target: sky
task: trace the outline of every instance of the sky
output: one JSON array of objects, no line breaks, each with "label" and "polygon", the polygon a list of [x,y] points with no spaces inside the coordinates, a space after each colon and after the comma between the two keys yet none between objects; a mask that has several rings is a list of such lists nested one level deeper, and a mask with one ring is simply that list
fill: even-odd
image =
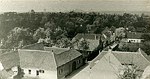
[{"label": "sky", "polygon": [[150,0],[0,0],[0,12],[28,12],[32,9],[36,11],[36,12],[40,12],[44,11],[44,9],[48,12],[70,11],[74,10],[83,11],[150,11]]}]

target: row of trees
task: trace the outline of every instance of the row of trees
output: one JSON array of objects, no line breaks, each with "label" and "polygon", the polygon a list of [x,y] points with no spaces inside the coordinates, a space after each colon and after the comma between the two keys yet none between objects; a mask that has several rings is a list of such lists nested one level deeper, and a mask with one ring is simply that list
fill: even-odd
[{"label": "row of trees", "polygon": [[[150,25],[149,21],[150,19],[145,19],[146,16],[144,15],[138,15],[128,14],[126,13],[122,15],[112,14],[101,14],[92,12],[90,13],[71,12],[65,13],[60,12],[58,13],[37,13],[32,10],[32,12],[30,13],[21,13],[11,12],[5,13],[0,15],[0,39],[3,39],[3,44],[2,48],[9,48],[20,47],[27,44],[31,44],[39,41],[39,39],[43,39],[50,43],[51,42],[52,44],[56,44],[59,46],[66,47],[70,44],[70,40],[78,33],[101,33],[106,27],[114,29],[118,27],[127,27],[132,29],[130,30],[143,27],[147,29],[148,30],[144,30],[148,32],[150,31]],[[63,45],[67,43],[67,45]]]}]

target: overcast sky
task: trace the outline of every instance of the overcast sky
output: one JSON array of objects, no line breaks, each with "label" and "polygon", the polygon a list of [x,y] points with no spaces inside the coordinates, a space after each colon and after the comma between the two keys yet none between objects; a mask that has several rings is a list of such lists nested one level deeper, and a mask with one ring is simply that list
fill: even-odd
[{"label": "overcast sky", "polygon": [[66,11],[75,10],[92,11],[150,11],[150,0],[0,0],[0,12],[6,12],[10,11],[21,12],[27,12],[31,10],[32,9],[34,9],[36,11],[44,11],[45,8],[47,12],[52,11]]}]

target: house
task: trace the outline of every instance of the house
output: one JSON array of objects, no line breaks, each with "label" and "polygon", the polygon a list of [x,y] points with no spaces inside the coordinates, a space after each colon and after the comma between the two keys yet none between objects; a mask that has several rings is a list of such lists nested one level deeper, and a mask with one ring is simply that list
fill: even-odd
[{"label": "house", "polygon": [[[75,49],[81,52],[83,56],[85,59],[85,60],[88,59],[86,60],[91,60],[97,56],[99,52],[99,51],[101,48],[99,42],[100,44],[99,40],[86,39],[82,38],[79,40],[79,41],[73,44],[74,49]],[[87,49],[82,48],[81,45],[80,45],[83,40],[86,40],[88,45]]]},{"label": "house", "polygon": [[[102,50],[104,45],[102,44],[104,44],[106,40],[105,41],[104,36],[103,38],[101,34],[82,34],[80,33],[78,34],[72,39],[73,47],[74,48],[82,53],[85,58],[86,56],[86,60],[88,57],[91,57],[90,59],[90,60],[97,56],[99,52],[99,50]],[[88,44],[88,49],[85,50],[79,47],[80,46],[80,42],[84,40],[86,40]],[[93,53],[96,55],[93,55],[91,54]],[[91,56],[93,56],[92,58]]]},{"label": "house", "polygon": [[138,67],[138,73],[141,75],[144,71],[145,68],[150,65],[150,59],[144,51],[139,48],[137,52],[128,52],[116,51],[112,51],[113,54],[119,61],[123,66],[132,66],[133,65]]},{"label": "house", "polygon": [[24,73],[24,78],[33,77],[31,78],[48,79],[60,79],[64,78],[75,70],[82,66],[83,65],[83,61],[82,54],[74,49],[68,49],[58,48],[48,47],[44,47],[44,50],[25,49],[21,49],[17,50],[19,51],[20,62],[20,66],[23,70],[25,74]]},{"label": "house", "polygon": [[20,66],[19,59],[19,55],[17,51],[8,51],[10,52],[6,52],[0,55],[0,68],[1,76],[12,79],[20,73],[19,70],[19,64]]},{"label": "house", "polygon": [[93,40],[101,40],[101,34],[88,34],[78,33],[72,40],[72,42],[75,42],[81,39],[81,38]]},{"label": "house", "polygon": [[125,37],[125,28],[121,27],[119,29],[118,27],[115,31],[115,36],[118,37]]},{"label": "house", "polygon": [[142,75],[143,72],[146,67],[150,65],[149,58],[144,52],[145,51],[143,51],[139,48],[137,52],[128,52],[116,51],[112,51],[110,48],[108,51],[104,51],[100,52],[100,54],[94,59],[90,62],[89,61],[89,65],[82,70],[77,74],[70,79],[84,79],[82,78],[89,79],[118,79],[118,77],[121,77],[119,76],[124,74],[124,71],[127,66],[128,67],[133,66],[131,65],[137,66],[137,73],[140,75]]},{"label": "house", "polygon": [[120,62],[109,50],[109,52],[107,51],[102,51],[97,57],[90,62],[89,61],[89,65],[83,69],[77,74],[70,79],[118,79],[119,75],[120,74],[122,70],[122,66]]},{"label": "house", "polygon": [[145,40],[142,38],[142,35],[146,35],[144,34],[149,35],[150,35],[149,33],[144,33],[132,32],[128,32],[127,34],[126,32],[126,37],[122,39],[123,42],[134,43],[141,43]]}]

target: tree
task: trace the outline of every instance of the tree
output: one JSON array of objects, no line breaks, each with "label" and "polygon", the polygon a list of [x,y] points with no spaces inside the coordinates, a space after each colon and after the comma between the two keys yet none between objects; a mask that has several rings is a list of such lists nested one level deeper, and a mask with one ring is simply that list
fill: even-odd
[{"label": "tree", "polygon": [[123,70],[123,74],[119,74],[118,78],[119,76],[119,79],[137,79],[138,76],[139,78],[139,74],[137,73],[138,71],[138,67],[134,65],[130,65],[129,67],[129,65],[125,65],[125,68]]},{"label": "tree", "polygon": [[58,40],[57,41],[57,46],[61,47],[62,48],[66,48],[71,46],[71,41],[67,38],[62,38]]},{"label": "tree", "polygon": [[150,41],[150,35],[148,34],[144,34],[140,37],[143,39],[145,40],[143,41]]},{"label": "tree", "polygon": [[36,30],[33,36],[34,40],[37,41],[41,38],[44,39],[45,37],[45,33],[44,28],[40,28]]},{"label": "tree", "polygon": [[79,46],[77,47],[81,50],[86,51],[88,48],[89,50],[89,44],[87,40],[83,39],[82,38],[80,42],[79,40]]}]

